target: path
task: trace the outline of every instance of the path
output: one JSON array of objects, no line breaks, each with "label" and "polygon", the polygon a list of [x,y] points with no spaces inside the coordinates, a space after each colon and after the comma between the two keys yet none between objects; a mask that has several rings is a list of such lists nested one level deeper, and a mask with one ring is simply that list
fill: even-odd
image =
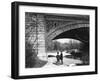
[{"label": "path", "polygon": [[76,59],[68,58],[64,57],[63,60],[63,64],[61,65],[57,65],[53,63],[56,63],[56,57],[49,57],[48,59],[48,63],[43,67],[61,67],[70,66],[74,66],[76,63],[81,64],[83,62],[81,61]]}]

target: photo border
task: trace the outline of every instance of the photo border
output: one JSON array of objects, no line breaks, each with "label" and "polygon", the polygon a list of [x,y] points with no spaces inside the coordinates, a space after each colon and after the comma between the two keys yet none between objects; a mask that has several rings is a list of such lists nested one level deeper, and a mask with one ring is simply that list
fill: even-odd
[{"label": "photo border", "polygon": [[[11,52],[11,77],[14,79],[18,79],[33,78],[37,78],[48,77],[52,77],[65,76],[80,75],[96,74],[97,74],[98,69],[97,66],[98,64],[97,59],[98,61],[97,56],[97,50],[98,52],[97,44],[98,40],[97,42],[97,29],[98,31],[97,26],[98,22],[97,20],[98,10],[96,6],[89,6],[73,5],[55,4],[43,3],[39,3],[23,2],[12,2],[11,12],[12,16],[11,18],[12,22],[10,23],[12,23],[11,34],[12,38],[11,36],[11,48],[12,46],[11,50],[12,54]],[[95,10],[95,71],[84,72],[68,73],[51,74],[35,75],[19,76],[19,7],[20,5],[29,6],[35,6],[50,7],[65,8],[81,9],[90,9]]]}]

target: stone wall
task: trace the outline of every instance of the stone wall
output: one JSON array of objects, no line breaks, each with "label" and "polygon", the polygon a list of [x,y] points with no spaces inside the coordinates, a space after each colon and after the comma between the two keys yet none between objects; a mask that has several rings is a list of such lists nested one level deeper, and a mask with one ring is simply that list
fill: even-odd
[{"label": "stone wall", "polygon": [[[32,47],[31,50],[35,50],[35,52],[38,57],[39,58],[42,60],[46,60],[47,58],[46,54],[45,50],[46,52],[45,47],[45,30],[44,26],[45,28],[44,22],[45,24],[44,20],[44,16],[40,14],[28,13],[26,11],[25,18],[26,18],[25,21],[25,42],[28,42],[31,46]],[[45,58],[40,58],[42,57],[43,57]]]}]

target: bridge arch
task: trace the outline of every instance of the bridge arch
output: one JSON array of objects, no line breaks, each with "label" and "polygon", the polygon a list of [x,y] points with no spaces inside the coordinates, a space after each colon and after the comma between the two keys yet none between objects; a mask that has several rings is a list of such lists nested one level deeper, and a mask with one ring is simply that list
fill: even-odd
[{"label": "bridge arch", "polygon": [[55,29],[51,29],[49,33],[48,31],[48,34],[46,36],[48,37],[46,37],[48,41],[51,40],[52,40],[57,36],[64,32],[74,29],[81,28],[89,28],[89,23],[87,22],[76,22],[72,23],[68,23],[70,24],[67,23],[66,25],[59,26],[61,27],[56,27]]}]

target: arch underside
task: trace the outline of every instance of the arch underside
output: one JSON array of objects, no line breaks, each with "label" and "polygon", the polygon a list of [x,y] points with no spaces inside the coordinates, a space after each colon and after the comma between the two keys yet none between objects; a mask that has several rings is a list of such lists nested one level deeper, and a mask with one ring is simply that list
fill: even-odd
[{"label": "arch underside", "polygon": [[84,42],[88,42],[89,40],[89,23],[77,23],[79,24],[74,24],[63,26],[65,27],[59,27],[57,30],[57,28],[47,34],[46,37],[47,40],[53,40],[61,38],[71,38],[79,40]]},{"label": "arch underside", "polygon": [[66,31],[58,35],[52,39],[52,40],[64,38],[70,38],[74,39],[79,40],[86,43],[89,42],[89,27],[82,27],[84,28],[71,29],[73,30]]}]

